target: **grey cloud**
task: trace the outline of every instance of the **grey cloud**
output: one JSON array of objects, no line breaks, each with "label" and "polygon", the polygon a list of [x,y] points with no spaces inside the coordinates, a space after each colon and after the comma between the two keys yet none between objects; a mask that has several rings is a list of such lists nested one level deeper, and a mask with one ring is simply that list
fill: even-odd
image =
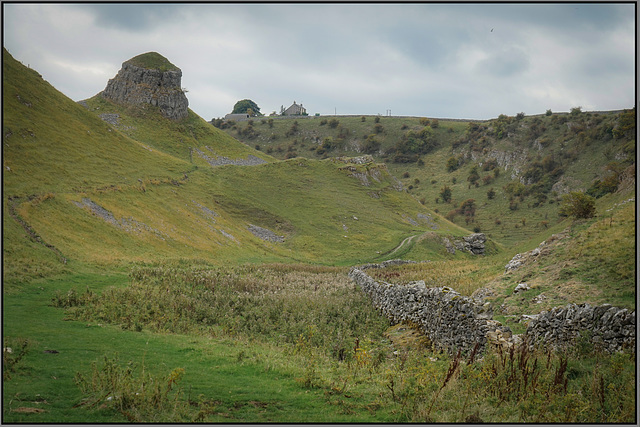
[{"label": "grey cloud", "polygon": [[163,21],[171,20],[175,20],[176,16],[180,14],[181,6],[174,4],[143,4],[145,3],[131,4],[122,3],[118,4],[81,4],[76,6],[91,11],[95,14],[95,22],[98,26],[109,28],[121,29],[133,32],[141,32],[149,29],[159,24]]},{"label": "grey cloud", "polygon": [[[189,88],[190,107],[204,118],[219,117],[229,112],[237,99],[252,98],[267,113],[296,101],[303,102],[310,112],[353,114],[377,114],[390,109],[396,114],[475,118],[487,118],[524,111],[528,114],[556,106],[540,106],[539,88],[551,85],[556,98],[585,99],[584,105],[626,105],[634,100],[635,63],[634,58],[634,5],[628,4],[199,4],[145,4],[5,5],[5,45],[16,58],[28,62],[56,87],[75,100],[91,96],[103,89],[123,61],[144,52],[156,50],[183,70],[183,84]],[[58,20],[66,14],[66,7],[77,11],[65,28]],[[108,77],[87,76],[87,69],[108,69]],[[545,46],[545,52],[535,46]]]},{"label": "grey cloud", "polygon": [[451,7],[460,7],[459,11],[470,17],[477,16],[496,23],[495,30],[501,30],[497,25],[501,23],[509,23],[517,25],[533,25],[550,29],[572,32],[586,30],[592,30],[605,31],[615,27],[635,12],[632,4],[603,3],[598,4],[564,3],[537,4],[533,3],[527,4],[494,4],[456,5]]},{"label": "grey cloud", "polygon": [[478,63],[477,68],[479,72],[495,77],[502,78],[512,77],[522,73],[528,69],[530,64],[528,56],[522,49],[511,47],[492,54]]}]

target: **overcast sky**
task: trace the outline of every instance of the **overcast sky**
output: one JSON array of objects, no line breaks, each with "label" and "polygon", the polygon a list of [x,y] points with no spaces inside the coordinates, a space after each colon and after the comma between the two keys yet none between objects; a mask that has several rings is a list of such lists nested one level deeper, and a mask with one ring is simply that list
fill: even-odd
[{"label": "overcast sky", "polygon": [[183,71],[182,86],[188,88],[189,107],[206,120],[227,115],[238,100],[249,98],[256,102],[265,115],[296,102],[304,104],[309,114],[385,114],[453,118],[490,119],[502,114],[561,112],[580,105],[584,111],[630,108],[635,104],[635,4],[273,4],[4,4],[4,46],[18,60],[40,72],[47,81],[73,100],[82,100],[101,92],[127,59],[149,51],[159,52]]}]

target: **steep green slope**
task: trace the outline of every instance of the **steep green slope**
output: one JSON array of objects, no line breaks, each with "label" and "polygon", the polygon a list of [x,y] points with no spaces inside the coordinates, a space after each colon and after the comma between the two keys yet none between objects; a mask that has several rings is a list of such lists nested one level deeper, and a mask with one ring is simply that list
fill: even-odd
[{"label": "steep green slope", "polygon": [[[192,113],[180,123],[163,118],[155,107],[129,107],[113,104],[98,95],[82,103],[74,103],[4,52],[4,166],[3,170],[5,245],[4,278],[15,280],[56,272],[83,264],[119,265],[137,261],[149,262],[169,258],[203,258],[215,263],[281,261],[348,264],[383,258],[409,236],[432,232],[454,237],[469,233],[441,218],[402,191],[385,166],[373,163],[370,159],[317,161],[300,158],[280,162],[235,140]],[[439,256],[446,252],[439,241],[419,254]],[[410,250],[408,244],[398,256]]]},{"label": "steep green slope", "polygon": [[266,161],[275,161],[272,157],[248,147],[221,131],[212,126],[190,110],[187,118],[177,123],[163,117],[157,113],[157,108],[150,105],[125,106],[114,103],[104,98],[99,94],[82,102],[94,116],[103,117],[110,122],[115,130],[141,143],[148,149],[154,149],[196,165],[208,165],[203,155],[210,157],[221,156],[234,159],[246,159],[251,155]]},{"label": "steep green slope", "polygon": [[131,185],[139,179],[158,176],[176,178],[193,167],[185,161],[156,152],[152,153],[141,144],[115,131],[106,123],[56,90],[35,71],[27,68],[14,59],[5,49],[3,55],[3,189],[7,196],[24,196],[46,192],[69,191],[113,185]]}]

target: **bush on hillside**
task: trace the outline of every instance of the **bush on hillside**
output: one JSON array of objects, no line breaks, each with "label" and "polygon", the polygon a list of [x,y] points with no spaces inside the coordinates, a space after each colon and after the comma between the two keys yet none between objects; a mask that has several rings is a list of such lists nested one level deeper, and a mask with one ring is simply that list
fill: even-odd
[{"label": "bush on hillside", "polygon": [[362,146],[362,151],[366,154],[376,154],[380,149],[381,144],[380,143],[376,138],[374,134],[370,134],[366,139],[363,145]]},{"label": "bush on hillside", "polygon": [[560,216],[579,218],[589,218],[594,217],[596,212],[595,203],[595,198],[588,195],[582,192],[573,192],[564,195],[562,201],[559,212]]},{"label": "bush on hillside", "polygon": [[458,168],[459,164],[459,162],[457,158],[452,156],[452,157],[449,158],[446,163],[447,170],[448,172],[452,172],[456,170]]},{"label": "bush on hillside", "polygon": [[440,192],[440,196],[445,203],[447,203],[451,201],[452,196],[452,192],[451,188],[445,185],[441,190]]},{"label": "bush on hillside", "polygon": [[418,161],[420,155],[427,154],[437,147],[438,143],[431,129],[425,126],[421,131],[417,132],[410,130],[404,134],[401,140],[388,150],[388,154],[395,154],[392,160],[396,163],[406,163]]}]

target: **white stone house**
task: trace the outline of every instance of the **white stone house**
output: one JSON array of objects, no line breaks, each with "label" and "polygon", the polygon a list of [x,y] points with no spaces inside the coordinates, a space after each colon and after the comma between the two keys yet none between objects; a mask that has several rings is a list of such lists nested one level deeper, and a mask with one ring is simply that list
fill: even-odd
[{"label": "white stone house", "polygon": [[306,115],[306,109],[301,105],[303,104],[298,104],[294,101],[292,105],[283,112],[283,115]]}]

